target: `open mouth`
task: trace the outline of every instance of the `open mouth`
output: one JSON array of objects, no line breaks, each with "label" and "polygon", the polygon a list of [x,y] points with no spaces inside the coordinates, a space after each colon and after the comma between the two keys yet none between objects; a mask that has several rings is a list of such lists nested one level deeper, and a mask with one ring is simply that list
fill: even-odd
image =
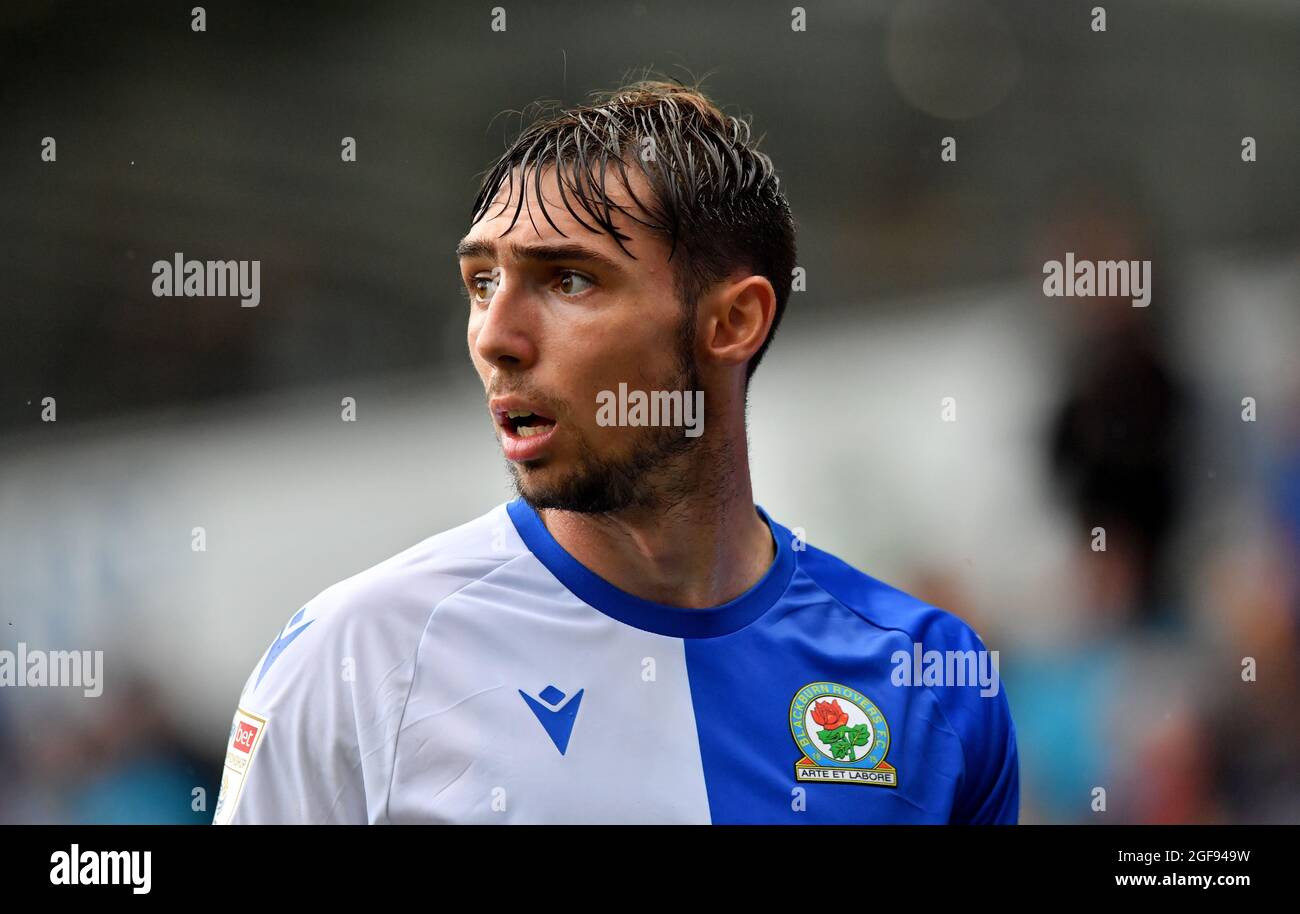
[{"label": "open mouth", "polygon": [[553,441],[557,427],[557,420],[535,410],[532,405],[522,397],[494,397],[488,404],[500,431],[499,435],[503,453],[507,459],[528,467],[536,467],[549,456],[553,456]]},{"label": "open mouth", "polygon": [[509,434],[525,439],[544,434],[554,428],[556,423],[553,419],[528,410],[519,410],[511,409],[498,416],[501,425]]}]

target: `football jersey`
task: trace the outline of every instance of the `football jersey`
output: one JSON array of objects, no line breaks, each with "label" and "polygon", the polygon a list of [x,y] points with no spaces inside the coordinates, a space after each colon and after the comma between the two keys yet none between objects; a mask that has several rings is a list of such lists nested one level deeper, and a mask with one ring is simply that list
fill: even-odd
[{"label": "football jersey", "polygon": [[1004,689],[927,683],[909,669],[924,649],[975,656],[985,646],[967,623],[860,572],[797,537],[758,508],[775,542],[775,559],[761,579],[742,595],[714,608],[690,609],[658,604],[625,592],[586,568],[556,541],[535,509],[516,499],[326,589],[293,615],[247,678],[234,716],[214,823],[234,823],[1015,823],[1019,811],[1017,740]]}]

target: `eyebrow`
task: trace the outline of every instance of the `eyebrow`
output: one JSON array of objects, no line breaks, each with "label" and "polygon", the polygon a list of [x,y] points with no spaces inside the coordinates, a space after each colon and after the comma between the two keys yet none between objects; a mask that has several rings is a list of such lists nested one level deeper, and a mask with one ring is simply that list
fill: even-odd
[{"label": "eyebrow", "polygon": [[[577,243],[534,245],[511,243],[509,249],[511,256],[517,259],[548,263],[564,261],[581,261],[596,264],[612,272],[623,273],[623,268],[605,254]],[[457,258],[477,257],[493,260],[497,260],[497,246],[493,241],[463,239],[456,247]]]}]

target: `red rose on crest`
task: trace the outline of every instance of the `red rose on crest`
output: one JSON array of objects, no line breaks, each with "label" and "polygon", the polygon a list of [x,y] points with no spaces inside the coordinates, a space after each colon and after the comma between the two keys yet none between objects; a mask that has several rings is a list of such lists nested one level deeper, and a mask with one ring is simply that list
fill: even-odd
[{"label": "red rose on crest", "polygon": [[826,730],[833,730],[847,724],[849,720],[848,714],[842,710],[836,699],[829,702],[815,702],[812,711],[812,717],[815,722]]}]

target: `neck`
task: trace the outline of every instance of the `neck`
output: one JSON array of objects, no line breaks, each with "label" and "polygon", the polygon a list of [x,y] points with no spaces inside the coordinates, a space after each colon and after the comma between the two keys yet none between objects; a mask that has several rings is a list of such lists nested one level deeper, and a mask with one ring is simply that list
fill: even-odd
[{"label": "neck", "polygon": [[733,447],[693,455],[689,465],[667,468],[679,484],[687,478],[692,484],[672,488],[701,494],[675,498],[654,507],[640,507],[607,514],[581,514],[548,508],[539,513],[555,540],[586,567],[620,589],[647,600],[683,608],[705,608],[721,605],[741,595],[760,581],[776,557],[770,529],[754,508],[743,425],[738,448],[734,437],[729,437]]}]

